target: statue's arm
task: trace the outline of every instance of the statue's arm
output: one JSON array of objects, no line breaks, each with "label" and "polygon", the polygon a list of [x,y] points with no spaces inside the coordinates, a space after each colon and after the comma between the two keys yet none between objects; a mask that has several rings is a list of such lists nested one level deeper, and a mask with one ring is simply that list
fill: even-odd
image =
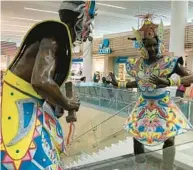
[{"label": "statue's arm", "polygon": [[32,75],[31,82],[32,85],[36,92],[46,100],[54,105],[58,105],[66,110],[78,110],[79,106],[79,104],[66,98],[62,93],[60,90],[59,86],[57,84],[53,79],[54,74],[55,72],[56,62],[55,53],[57,48],[57,44],[55,40],[47,38],[44,38],[41,42],[39,48],[38,54],[37,54],[35,63]]}]

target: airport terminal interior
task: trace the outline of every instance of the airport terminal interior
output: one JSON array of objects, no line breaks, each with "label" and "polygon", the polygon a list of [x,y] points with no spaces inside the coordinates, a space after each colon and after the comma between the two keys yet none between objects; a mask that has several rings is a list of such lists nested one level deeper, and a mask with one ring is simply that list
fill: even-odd
[{"label": "airport terminal interior", "polygon": [[1,1],[1,83],[0,87],[1,95],[1,130],[0,139],[1,163],[0,170],[65,170],[69,169],[94,170],[193,170],[193,0],[179,1],[104,1],[100,0],[82,1],[6,1]]}]

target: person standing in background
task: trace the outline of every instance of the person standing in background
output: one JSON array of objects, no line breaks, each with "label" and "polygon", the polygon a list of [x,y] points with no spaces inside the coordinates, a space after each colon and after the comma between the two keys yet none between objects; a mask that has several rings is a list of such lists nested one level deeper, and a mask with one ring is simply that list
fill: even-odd
[{"label": "person standing in background", "polygon": [[[174,96],[179,97],[183,98],[184,96],[185,91],[186,89],[184,85],[180,84],[177,89],[176,91],[176,95]],[[175,74],[174,74],[170,77],[174,79],[178,79],[181,77],[179,75]]]},{"label": "person standing in background", "polygon": [[176,97],[180,97],[183,98],[184,96],[184,95],[186,88],[183,84],[181,84],[176,91]]}]

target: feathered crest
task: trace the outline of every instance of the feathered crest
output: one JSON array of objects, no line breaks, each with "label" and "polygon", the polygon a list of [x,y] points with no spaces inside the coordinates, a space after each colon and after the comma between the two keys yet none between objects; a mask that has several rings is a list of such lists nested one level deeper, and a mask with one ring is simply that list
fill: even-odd
[{"label": "feathered crest", "polygon": [[[153,19],[161,16],[157,15],[148,13],[144,15],[137,15],[135,16],[141,19],[142,19],[142,25],[140,29],[139,30],[135,30],[133,27],[133,33],[135,37],[136,38],[127,38],[131,40],[136,40],[138,44],[140,49],[144,52],[144,50],[146,54],[146,49],[144,48],[143,39],[156,37],[157,35],[159,42],[159,52],[160,54],[163,53],[164,46],[163,43],[164,32],[164,28],[162,20],[161,21],[159,25],[153,23]],[[146,56],[147,54],[143,55]],[[163,15],[162,17],[164,17]]]},{"label": "feathered crest", "polygon": [[92,21],[93,21],[95,16],[96,16],[95,1],[96,0],[90,0],[92,1],[88,1],[84,4],[82,4],[74,11],[79,11],[80,13],[79,17],[78,15],[78,20],[75,26],[75,31],[77,38],[78,41],[86,41],[87,39],[92,40],[92,36],[91,38],[90,34],[94,28]]}]

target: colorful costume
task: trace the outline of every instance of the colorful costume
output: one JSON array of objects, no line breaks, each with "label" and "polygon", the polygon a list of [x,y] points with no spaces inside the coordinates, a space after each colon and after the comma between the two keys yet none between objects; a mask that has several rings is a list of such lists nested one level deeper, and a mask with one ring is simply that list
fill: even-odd
[{"label": "colorful costume", "polygon": [[[13,65],[17,64],[18,61],[21,60],[23,55],[21,53],[25,48],[26,44],[34,37],[38,37],[39,33],[42,33],[42,29],[45,28],[50,31],[49,26],[56,29],[53,31],[59,31],[63,30],[62,35],[65,31],[67,38],[67,44],[69,47],[70,57],[71,55],[71,43],[70,36],[67,25],[57,21],[44,21],[34,26],[29,32],[25,38],[18,53],[13,62],[7,70],[3,80],[2,99],[1,128],[1,166],[2,170],[7,169],[12,170],[16,169],[27,170],[31,170],[48,169],[57,170],[61,169],[60,162],[60,158],[59,154],[65,151],[63,132],[58,120],[55,115],[55,112],[45,100],[34,91],[31,84],[25,81],[11,72]],[[69,60],[69,66],[71,61]]]},{"label": "colorful costume", "polygon": [[[4,77],[3,86],[1,121],[1,133],[0,137],[1,153],[1,169],[16,170],[14,169],[27,170],[38,170],[42,169],[51,170],[61,170],[60,152],[65,152],[64,136],[63,135],[62,129],[56,116],[55,110],[40,96],[39,96],[30,83],[17,76],[12,69],[17,66],[19,61],[21,61],[26,50],[34,43],[40,43],[40,45],[36,47],[38,52],[30,55],[35,61],[37,55],[42,55],[41,42],[46,38],[55,38],[57,41],[57,51],[60,53],[54,53],[55,57],[55,69],[53,79],[60,87],[68,76],[68,73],[70,69],[71,61],[71,37],[68,26],[62,22],[54,21],[46,21],[39,23],[32,28],[25,37],[20,49],[17,55],[12,63],[9,67]],[[78,18],[74,18],[75,24],[74,29],[76,36],[76,40],[85,41],[93,38],[88,35],[92,30],[90,26],[95,14],[95,1],[88,2],[80,1],[63,1],[59,10],[59,15],[61,20],[69,21],[67,15],[71,10],[71,14],[76,14]],[[49,47],[44,44],[43,48],[50,50]],[[29,74],[28,77],[30,79]]]},{"label": "colorful costume", "polygon": [[182,58],[165,56],[166,57],[161,57],[158,54],[159,59],[155,62],[151,64],[148,64],[145,59],[147,58],[147,52],[143,45],[142,38],[150,36],[154,37],[156,34],[156,28],[159,28],[158,33],[159,41],[159,45],[162,49],[163,30],[160,25],[158,26],[154,24],[149,20],[147,20],[139,31],[134,30],[135,35],[139,45],[142,51],[143,58],[129,58],[126,64],[127,73],[136,79],[139,90],[141,91],[141,95],[138,100],[125,125],[125,128],[140,142],[145,145],[157,145],[163,142],[172,137],[180,134],[192,128],[192,126],[186,118],[178,107],[170,97],[168,93],[165,88],[156,88],[156,85],[149,82],[149,77],[153,74],[161,78],[169,78],[173,73],[178,63],[182,64]]},{"label": "colorful costume", "polygon": [[[37,48],[37,53],[35,52],[29,56],[35,59],[37,55],[42,55],[41,42],[46,38],[54,37],[57,41],[57,49],[59,53],[55,53],[55,70],[53,80],[60,86],[65,80],[67,78],[71,63],[71,37],[68,26],[62,22],[54,21],[46,21],[39,23],[32,28],[25,37],[20,49],[16,57],[6,72],[3,83],[2,96],[1,128],[0,142],[1,148],[1,169],[16,170],[39,170],[43,169],[50,170],[58,170],[62,169],[59,153],[65,152],[65,146],[63,133],[55,112],[51,106],[40,96],[39,96],[30,83],[17,76],[13,70],[14,66],[18,66],[18,62],[22,60],[25,52],[34,43],[40,44]],[[95,1],[90,2],[78,1],[64,1],[61,5],[59,12],[61,21],[68,16],[62,14],[64,11],[66,15],[70,11],[78,16],[74,18],[77,22],[74,28],[75,34],[77,35],[76,39],[85,41],[90,38],[89,34],[92,30],[89,25],[94,18],[95,12]],[[49,51],[49,47],[44,44],[43,48],[48,48]]]}]

